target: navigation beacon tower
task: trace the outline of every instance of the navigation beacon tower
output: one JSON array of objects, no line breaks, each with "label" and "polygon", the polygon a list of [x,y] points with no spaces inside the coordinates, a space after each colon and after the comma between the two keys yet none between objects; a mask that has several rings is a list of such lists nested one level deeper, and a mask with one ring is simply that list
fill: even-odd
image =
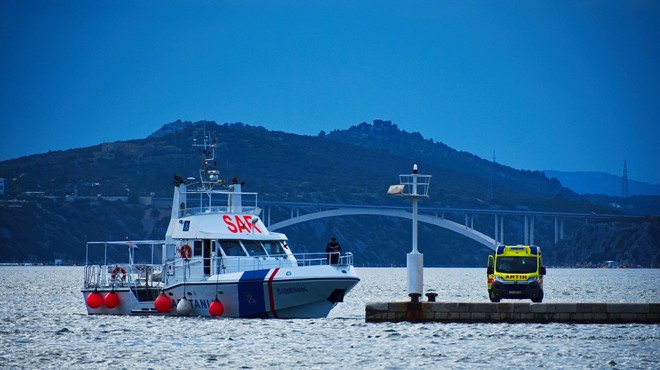
[{"label": "navigation beacon tower", "polygon": [[418,248],[418,201],[420,197],[428,198],[428,192],[430,183],[431,175],[419,175],[417,164],[414,164],[412,174],[400,174],[400,183],[396,185],[391,185],[388,190],[388,194],[401,196],[411,198],[412,202],[412,251],[407,256],[407,271],[408,293],[423,295],[423,254],[419,253]]}]

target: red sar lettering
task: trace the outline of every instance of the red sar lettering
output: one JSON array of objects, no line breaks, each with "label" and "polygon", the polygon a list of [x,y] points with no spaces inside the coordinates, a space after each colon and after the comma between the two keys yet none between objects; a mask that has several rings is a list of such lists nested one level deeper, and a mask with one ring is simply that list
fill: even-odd
[{"label": "red sar lettering", "polygon": [[252,216],[246,215],[242,218],[237,214],[233,220],[230,215],[224,215],[223,220],[227,226],[228,231],[232,233],[242,233],[244,229],[248,233],[252,233],[254,229],[259,233],[263,233],[256,225],[251,222]]}]

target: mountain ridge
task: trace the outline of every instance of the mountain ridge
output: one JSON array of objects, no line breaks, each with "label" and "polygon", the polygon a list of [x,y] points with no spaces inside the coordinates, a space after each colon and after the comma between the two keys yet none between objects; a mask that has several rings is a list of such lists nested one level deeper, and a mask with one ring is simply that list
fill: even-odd
[{"label": "mountain ridge", "polygon": [[[424,206],[500,209],[552,210],[570,212],[616,213],[620,211],[584,198],[539,171],[516,170],[449,147],[442,143],[425,139],[420,133],[407,133],[388,121],[375,120],[373,124],[363,123],[349,128],[311,136],[286,133],[240,123],[228,123],[175,121],[164,125],[146,138],[100,144],[88,147],[48,153],[0,162],[0,176],[10,179],[11,197],[18,198],[20,207],[13,207],[7,196],[0,206],[0,243],[8,250],[0,261],[42,261],[63,256],[76,263],[81,263],[81,247],[88,240],[115,240],[152,238],[165,234],[167,212],[152,205],[139,204],[139,197],[169,197],[172,193],[172,176],[197,177],[199,159],[190,145],[205,134],[218,139],[218,168],[225,179],[235,176],[246,182],[246,191],[260,192],[260,199],[280,201],[410,206],[408,201],[385,195],[388,185],[398,182],[398,174],[411,172],[413,163],[420,164],[420,173],[432,175],[430,198],[423,201]],[[331,234],[341,237],[347,250],[354,252],[359,265],[405,265],[404,251],[410,240],[409,221],[384,217],[357,216],[321,220],[292,226],[285,230],[299,252],[320,250]],[[481,266],[489,251],[484,246],[443,229],[420,225],[420,244],[428,266]],[[544,248],[553,239],[551,222],[539,220],[536,225],[537,239]],[[520,242],[521,220],[509,219],[505,228],[505,240]],[[492,229],[492,219],[476,217],[476,229],[487,230]],[[273,217],[288,217],[288,210],[272,209]],[[566,233],[570,235],[581,226],[567,222]],[[125,197],[125,202],[109,201],[108,195]],[[52,198],[34,198],[29,192],[44,193]],[[462,224],[461,215],[445,215]],[[553,255],[549,253],[547,260],[553,262]]]}]

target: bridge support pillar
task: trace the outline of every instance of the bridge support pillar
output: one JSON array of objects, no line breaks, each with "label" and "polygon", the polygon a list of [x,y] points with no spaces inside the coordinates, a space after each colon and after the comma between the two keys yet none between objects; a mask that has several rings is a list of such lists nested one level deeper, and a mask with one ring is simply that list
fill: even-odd
[{"label": "bridge support pillar", "polygon": [[470,214],[466,213],[465,216],[465,228],[468,229],[473,229],[474,227],[474,214]]},{"label": "bridge support pillar", "polygon": [[504,229],[503,225],[504,221],[503,220],[504,216],[495,214],[495,235],[494,240],[495,238],[496,243],[503,244],[504,244],[504,240],[503,233]]},{"label": "bridge support pillar", "polygon": [[494,239],[497,245],[498,241],[499,243],[498,232],[499,228],[498,227],[498,216],[496,213],[495,215],[494,222],[495,220],[494,227]]},{"label": "bridge support pillar", "polygon": [[555,244],[557,244],[559,240],[563,240],[564,236],[564,219],[558,219],[558,217],[555,217]]},{"label": "bridge support pillar", "polygon": [[527,245],[534,245],[534,225],[535,217],[533,216],[525,215],[524,218],[524,244]]},{"label": "bridge support pillar", "polygon": [[503,246],[504,242],[504,235],[503,237],[504,231],[504,215],[501,215],[500,218],[500,242]]}]

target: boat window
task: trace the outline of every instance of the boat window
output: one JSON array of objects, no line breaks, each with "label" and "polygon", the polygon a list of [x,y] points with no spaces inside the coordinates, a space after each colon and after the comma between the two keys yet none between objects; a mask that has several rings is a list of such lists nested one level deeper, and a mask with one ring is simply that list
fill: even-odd
[{"label": "boat window", "polygon": [[194,243],[194,251],[193,255],[196,256],[202,256],[202,241],[200,240],[195,240]]},{"label": "boat window", "polygon": [[282,248],[281,242],[277,241],[264,241],[263,243],[262,241],[264,248],[265,248],[269,255],[278,255],[283,254],[285,253]]},{"label": "boat window", "polygon": [[245,240],[242,241],[242,242],[249,255],[253,256],[257,256],[266,255],[266,253],[261,244],[259,241]]},{"label": "boat window", "polygon": [[244,256],[246,255],[238,240],[220,240],[220,246],[226,256]]}]

